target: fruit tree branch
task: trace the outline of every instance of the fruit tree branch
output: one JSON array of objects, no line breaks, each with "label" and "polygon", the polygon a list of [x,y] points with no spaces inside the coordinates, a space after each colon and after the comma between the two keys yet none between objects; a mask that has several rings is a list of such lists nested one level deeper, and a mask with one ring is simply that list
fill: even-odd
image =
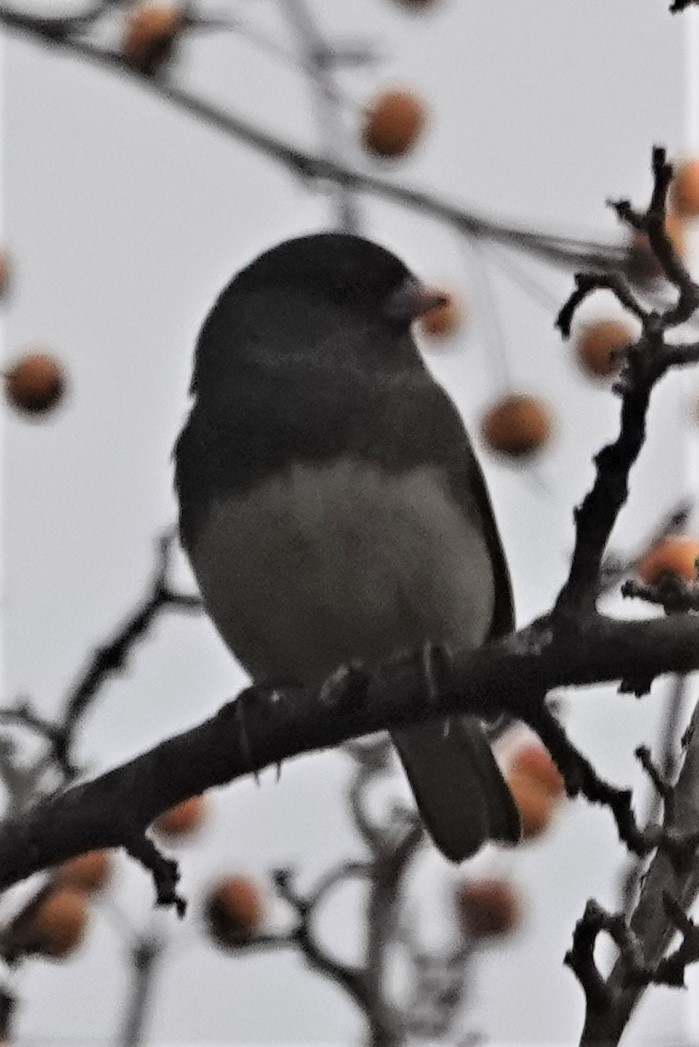
[{"label": "fruit tree branch", "polygon": [[[83,36],[65,19],[49,19],[15,11],[8,4],[0,2],[0,25],[48,46],[64,50],[117,73],[156,94],[212,127],[254,148],[269,159],[280,163],[299,176],[317,182],[329,181],[341,188],[383,197],[403,206],[430,215],[469,236],[494,241],[566,268],[582,265],[592,269],[623,268],[630,252],[625,246],[568,237],[515,227],[480,215],[428,192],[400,184],[352,167],[332,158],[311,153],[261,129],[243,116],[204,100],[169,77],[142,72],[117,51],[100,45]],[[196,28],[195,19],[190,27]]]},{"label": "fruit tree branch", "polygon": [[[699,865],[696,858],[697,828],[699,821],[699,706],[697,702],[685,740],[686,747],[684,761],[676,785],[665,797],[665,819],[679,839],[685,838],[688,847],[673,854],[662,848],[657,851],[645,876],[638,901],[628,922],[620,915],[609,917],[594,903],[588,903],[586,914],[576,929],[573,948],[567,959],[582,982],[586,995],[586,1014],[580,1047],[616,1047],[634,1009],[649,983],[682,986],[685,966],[699,959],[699,933],[685,914],[699,893]],[[605,980],[596,967],[593,954],[594,940],[599,930],[610,930],[610,921],[615,931],[613,936],[619,950],[617,959],[609,976]],[[682,937],[680,945],[668,956],[667,951],[678,929]]]},{"label": "fruit tree branch", "polygon": [[596,477],[592,488],[574,514],[576,539],[569,575],[557,601],[557,611],[592,610],[596,604],[603,558],[616,519],[628,496],[628,477],[645,441],[647,412],[652,389],[670,368],[699,361],[699,344],[677,345],[665,342],[666,333],[690,318],[699,304],[699,290],[676,254],[664,226],[667,191],[672,177],[672,166],[667,162],[664,148],[655,148],[653,154],[654,188],[649,206],[644,214],[636,213],[626,200],[613,205],[619,216],[634,228],[647,233],[650,245],[668,280],[678,293],[676,302],[662,311],[648,310],[637,301],[632,290],[620,275],[581,273],[576,276],[576,289],[559,314],[557,324],[565,338],[569,337],[574,313],[588,295],[599,289],[611,290],[622,305],[641,321],[642,329],[640,340],[626,351],[624,362],[615,390],[621,397],[621,418],[619,434],[615,442],[606,446],[595,456]]},{"label": "fruit tree branch", "polygon": [[[50,767],[57,767],[63,782],[69,781],[77,776],[78,770],[73,761],[73,752],[76,733],[84,718],[109,678],[124,670],[135,645],[144,639],[158,617],[167,610],[198,614],[201,610],[201,599],[196,595],[178,592],[169,583],[174,533],[172,527],[157,540],[155,568],[144,595],[136,606],[107,639],[93,652],[67,689],[62,701],[62,713],[53,721],[39,715],[28,698],[22,698],[12,706],[0,708],[0,723],[9,723],[27,728],[47,742],[48,746],[36,762],[16,773],[16,787],[9,790],[16,807],[21,808],[36,789],[44,772]],[[6,766],[12,761],[8,753]]]},{"label": "fruit tree branch", "polygon": [[[699,670],[699,619],[693,615],[625,622],[594,615],[553,629],[550,616],[489,646],[455,655],[447,677],[433,692],[424,677],[422,656],[394,661],[337,696],[327,689],[262,691],[251,687],[199,726],[166,740],[127,763],[48,798],[21,816],[0,823],[0,891],[36,872],[90,849],[123,846],[133,854],[153,819],[186,798],[306,752],[329,748],[363,734],[461,713],[491,717],[501,710],[536,726],[541,719],[540,695],[554,688],[623,680],[631,671],[648,682],[663,673]],[[176,874],[170,866],[160,885],[161,900],[173,899]],[[155,873],[152,851],[147,866]]]}]

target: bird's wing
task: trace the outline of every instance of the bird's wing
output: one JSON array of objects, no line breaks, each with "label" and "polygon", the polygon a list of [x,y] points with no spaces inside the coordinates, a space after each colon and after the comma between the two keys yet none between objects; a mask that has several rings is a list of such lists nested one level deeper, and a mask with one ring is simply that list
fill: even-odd
[{"label": "bird's wing", "polygon": [[[458,409],[444,389],[426,371],[377,394],[384,400],[383,409],[371,411],[374,418],[383,418],[381,439],[376,439],[370,430],[363,432],[364,453],[379,460],[389,470],[424,465],[434,465],[445,475],[450,492],[464,515],[481,527],[493,565],[495,600],[493,615],[488,636],[493,639],[511,632],[514,626],[514,606],[509,572],[485,481]],[[390,419],[391,439],[387,442],[385,433],[386,419]]]},{"label": "bird's wing", "polygon": [[[446,857],[458,862],[475,853],[489,838],[514,843],[520,839],[521,831],[518,809],[489,746],[482,722],[471,716],[454,719],[445,735],[443,723],[430,723],[392,733],[410,782],[422,817],[434,842]],[[513,600],[509,573],[485,481],[458,410],[446,392],[428,374],[405,385],[399,396],[394,395],[386,416],[391,417],[394,445],[385,465],[432,465],[445,475],[451,495],[471,525],[476,525],[484,536],[493,571],[494,605],[488,636],[492,638],[511,632],[514,624]],[[401,457],[418,453],[421,460],[400,462]]]}]

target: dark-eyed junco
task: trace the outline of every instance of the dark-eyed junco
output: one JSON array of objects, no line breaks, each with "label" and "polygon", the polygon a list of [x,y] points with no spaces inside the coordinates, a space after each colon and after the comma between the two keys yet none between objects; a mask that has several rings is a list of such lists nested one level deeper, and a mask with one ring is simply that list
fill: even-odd
[{"label": "dark-eyed junco", "polygon": [[[456,407],[426,369],[411,334],[411,322],[438,301],[390,251],[359,237],[330,232],[286,241],[249,264],[224,290],[204,323],[197,345],[191,389],[195,402],[175,448],[181,534],[209,613],[226,643],[254,680],[317,685],[341,665],[360,658],[369,668],[397,653],[431,641],[457,649],[473,647],[512,628],[513,615],[509,577],[484,481]],[[392,735],[429,834],[443,854],[456,862],[470,856],[488,839],[516,841],[520,832],[518,813],[478,720],[463,718],[397,730]]]}]

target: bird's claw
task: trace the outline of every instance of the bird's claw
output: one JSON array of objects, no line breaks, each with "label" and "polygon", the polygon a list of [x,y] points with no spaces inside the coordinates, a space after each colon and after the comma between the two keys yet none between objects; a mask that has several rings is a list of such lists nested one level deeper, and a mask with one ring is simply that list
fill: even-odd
[{"label": "bird's claw", "polygon": [[431,702],[435,702],[444,688],[445,680],[451,676],[453,665],[453,655],[448,645],[443,643],[437,644],[427,640],[423,645],[421,652],[421,665],[424,678],[426,682],[428,695]]}]

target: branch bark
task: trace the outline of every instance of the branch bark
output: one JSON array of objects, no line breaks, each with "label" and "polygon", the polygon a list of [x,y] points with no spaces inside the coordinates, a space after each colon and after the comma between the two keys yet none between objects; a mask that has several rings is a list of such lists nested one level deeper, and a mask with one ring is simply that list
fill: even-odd
[{"label": "branch bark", "polygon": [[[684,861],[679,861],[662,848],[657,851],[644,880],[639,899],[629,923],[630,935],[642,951],[638,959],[649,969],[655,968],[662,960],[676,932],[676,927],[668,918],[665,901],[667,895],[675,899],[683,911],[687,912],[699,893],[699,867],[694,853],[688,854]],[[596,1002],[588,997],[581,1047],[616,1047],[634,1010],[647,987],[647,982],[630,977],[628,958],[622,951],[604,985],[604,996]],[[672,830],[691,839],[699,823],[699,703],[697,703],[690,724],[684,763],[672,795]]]},{"label": "branch bark", "polygon": [[[88,849],[123,846],[158,876],[153,849],[143,848],[145,831],[156,816],[190,796],[227,783],[300,754],[334,746],[363,734],[461,713],[493,718],[503,711],[535,726],[541,721],[541,695],[554,687],[584,685],[623,680],[630,670],[648,682],[663,673],[699,670],[699,620],[696,616],[623,622],[595,614],[581,621],[567,620],[555,625],[550,615],[488,647],[457,654],[448,673],[443,673],[438,690],[431,694],[422,669],[422,651],[414,658],[391,662],[360,686],[334,697],[332,689],[263,691],[249,688],[202,724],[165,741],[120,767],[49,798],[18,818],[10,818],[0,825],[0,890]],[[161,869],[166,881],[159,900],[173,903],[173,868]]]}]

